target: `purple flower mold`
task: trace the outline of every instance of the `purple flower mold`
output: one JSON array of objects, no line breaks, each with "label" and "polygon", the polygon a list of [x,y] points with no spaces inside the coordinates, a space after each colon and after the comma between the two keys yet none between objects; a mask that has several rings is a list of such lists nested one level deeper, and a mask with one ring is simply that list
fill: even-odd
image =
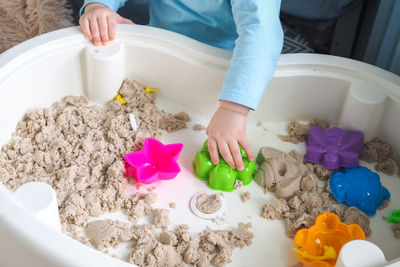
[{"label": "purple flower mold", "polygon": [[317,163],[321,163],[326,169],[336,169],[340,167],[355,168],[359,166],[359,157],[365,149],[364,144],[364,137],[363,133],[358,131],[348,132],[338,127],[334,127],[324,130],[317,126],[312,126],[310,129],[308,138],[306,144],[306,153],[304,157],[308,162]]}]

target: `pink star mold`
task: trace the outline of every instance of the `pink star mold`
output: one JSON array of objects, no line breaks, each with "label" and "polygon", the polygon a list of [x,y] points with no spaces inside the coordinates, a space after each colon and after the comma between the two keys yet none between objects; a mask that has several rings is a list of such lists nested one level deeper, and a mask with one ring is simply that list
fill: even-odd
[{"label": "pink star mold", "polygon": [[150,138],[146,138],[142,149],[133,153],[129,153],[125,155],[125,166],[126,172],[125,174],[127,177],[132,176],[137,182],[142,183],[149,184],[159,180],[169,180],[175,178],[181,170],[177,162],[180,154],[183,148],[183,144],[179,143],[165,145],[157,140]]},{"label": "pink star mold", "polygon": [[359,157],[365,149],[364,144],[364,137],[363,133],[358,131],[348,132],[338,127],[334,127],[324,130],[317,126],[310,127],[310,129],[308,138],[306,144],[306,153],[304,157],[308,162],[317,163],[321,163],[326,169],[336,169],[340,167],[355,168],[359,166]]}]

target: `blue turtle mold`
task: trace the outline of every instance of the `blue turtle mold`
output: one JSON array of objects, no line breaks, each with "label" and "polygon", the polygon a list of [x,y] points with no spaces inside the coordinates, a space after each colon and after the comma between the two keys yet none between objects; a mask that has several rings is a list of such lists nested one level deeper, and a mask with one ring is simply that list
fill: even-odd
[{"label": "blue turtle mold", "polygon": [[390,192],[384,187],[382,185],[380,181],[380,177],[377,173],[373,172],[367,168],[360,166],[356,168],[345,168],[341,171],[335,172],[330,176],[329,185],[332,193],[338,202],[345,202],[351,206],[355,206],[369,216],[375,215],[377,209],[382,205],[383,201],[390,199]]}]

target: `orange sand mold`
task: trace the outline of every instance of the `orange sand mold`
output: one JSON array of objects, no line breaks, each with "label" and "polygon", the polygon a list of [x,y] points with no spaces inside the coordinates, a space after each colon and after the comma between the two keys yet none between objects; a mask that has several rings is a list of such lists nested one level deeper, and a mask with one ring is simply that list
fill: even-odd
[{"label": "orange sand mold", "polygon": [[[335,266],[338,253],[339,255],[340,250],[344,244],[352,240],[359,239],[365,239],[365,234],[359,225],[355,224],[347,225],[341,222],[338,216],[332,213],[326,212],[317,217],[314,225],[308,229],[302,229],[297,232],[294,239],[294,244],[300,248],[297,252],[297,254],[303,263],[320,267]],[[330,252],[333,249],[336,254],[334,257],[327,255],[326,251],[329,247]]]}]

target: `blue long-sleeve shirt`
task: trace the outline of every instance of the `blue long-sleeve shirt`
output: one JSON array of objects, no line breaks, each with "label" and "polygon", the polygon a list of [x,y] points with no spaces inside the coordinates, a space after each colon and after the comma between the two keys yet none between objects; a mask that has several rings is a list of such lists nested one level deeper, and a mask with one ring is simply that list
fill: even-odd
[{"label": "blue long-sleeve shirt", "polygon": [[[279,18],[281,0],[150,0],[150,21],[149,25],[173,31],[213,46],[233,50],[233,55],[218,99],[239,103],[252,109],[256,109],[265,89],[271,80],[279,58],[283,42],[283,33]],[[123,6],[126,0],[85,0],[83,7],[92,2],[99,2],[116,11]]]}]

